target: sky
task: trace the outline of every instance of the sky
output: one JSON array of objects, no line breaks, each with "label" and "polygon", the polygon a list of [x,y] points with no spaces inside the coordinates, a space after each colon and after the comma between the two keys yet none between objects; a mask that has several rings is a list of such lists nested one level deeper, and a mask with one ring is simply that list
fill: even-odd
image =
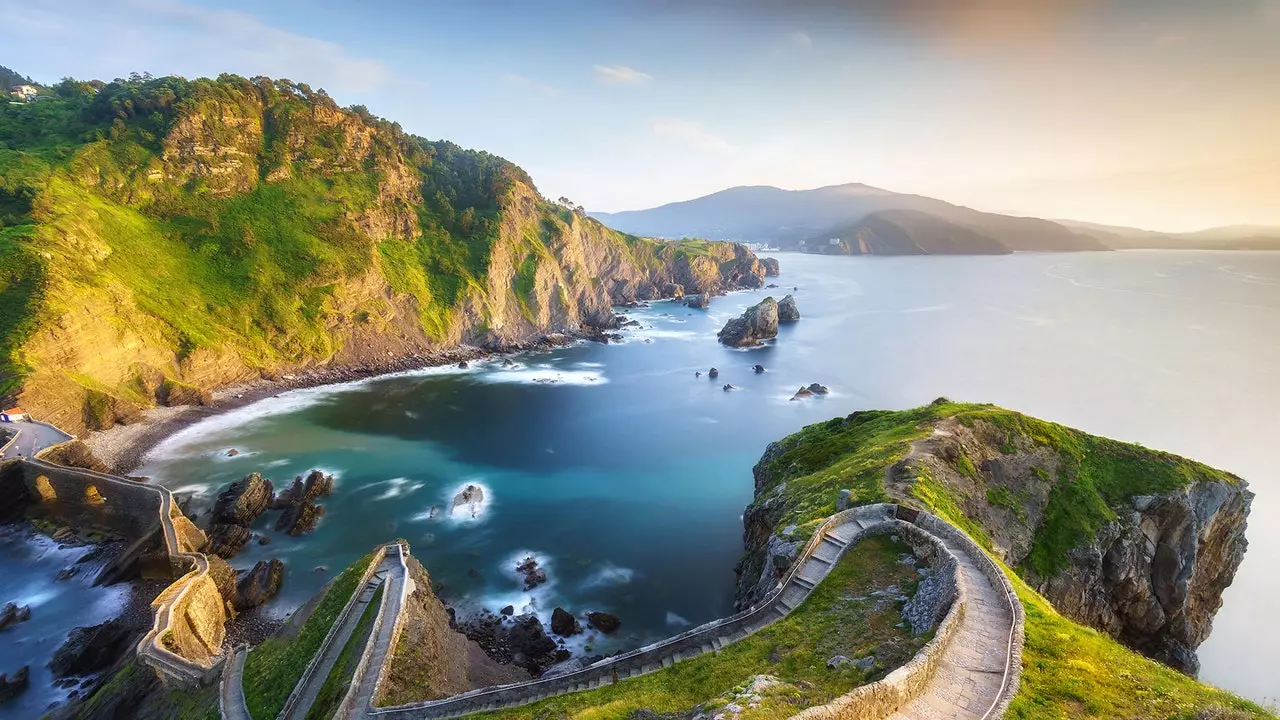
[{"label": "sky", "polygon": [[304,2],[297,0],[202,2],[198,0],[0,0],[0,63],[45,83],[65,77],[111,79],[136,71],[192,77],[230,73],[284,77],[325,89],[341,104],[362,104],[414,133],[500,154],[525,168],[548,198],[566,196],[596,212],[636,209],[692,198],[736,185],[772,185],[795,190],[852,181],[935,197],[984,210],[1178,231],[1230,224],[1280,224],[1280,0],[789,0],[539,0]]}]

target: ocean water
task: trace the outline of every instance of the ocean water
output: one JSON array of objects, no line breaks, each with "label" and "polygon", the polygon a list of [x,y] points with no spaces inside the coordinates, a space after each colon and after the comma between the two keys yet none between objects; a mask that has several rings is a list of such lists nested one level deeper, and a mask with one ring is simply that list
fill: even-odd
[{"label": "ocean water", "polygon": [[[1249,525],[1251,548],[1201,653],[1204,679],[1260,700],[1280,697],[1280,632],[1262,620],[1280,615],[1280,579],[1269,570],[1280,547],[1280,472],[1273,461],[1275,407],[1280,406],[1280,253],[1126,252],[990,257],[840,258],[780,254],[782,288],[733,293],[702,312],[665,301],[628,313],[643,324],[620,345],[589,344],[517,357],[515,369],[495,362],[409,373],[336,386],[287,393],[191,427],[158,447],[139,471],[206,506],[226,483],[256,470],[280,485],[317,467],[337,475],[337,488],[315,533],[294,539],[273,531],[274,512],[257,523],[272,544],[250,546],[231,564],[243,568],[265,557],[280,557],[287,566],[284,588],[267,610],[286,614],[358,555],[391,538],[406,537],[447,601],[462,609],[512,604],[549,618],[552,608],[613,611],[624,623],[615,637],[575,640],[605,652],[650,641],[731,612],[735,564],[742,551],[741,510],[752,498],[751,468],[767,445],[807,424],[865,408],[911,408],[939,397],[995,403],[1094,432],[1184,454],[1245,476],[1258,496]],[[783,328],[775,344],[749,351],[720,347],[714,335],[725,321],[769,293],[779,298],[793,287],[803,320]],[[549,584],[524,593],[514,565],[532,554],[549,570]],[[452,496],[470,484],[482,486],[486,501],[475,515],[449,513]],[[790,402],[794,390],[815,381],[831,387],[829,397]],[[704,372],[713,365],[722,372],[714,382]]]}]

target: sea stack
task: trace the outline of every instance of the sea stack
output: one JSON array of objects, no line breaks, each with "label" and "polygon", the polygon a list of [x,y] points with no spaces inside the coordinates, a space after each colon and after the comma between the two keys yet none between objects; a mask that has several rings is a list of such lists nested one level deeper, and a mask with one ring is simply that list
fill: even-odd
[{"label": "sea stack", "polygon": [[779,305],[772,297],[767,297],[761,302],[745,311],[742,316],[730,320],[718,334],[718,338],[721,343],[734,347],[748,347],[758,345],[764,340],[773,338],[777,336],[779,316]]}]

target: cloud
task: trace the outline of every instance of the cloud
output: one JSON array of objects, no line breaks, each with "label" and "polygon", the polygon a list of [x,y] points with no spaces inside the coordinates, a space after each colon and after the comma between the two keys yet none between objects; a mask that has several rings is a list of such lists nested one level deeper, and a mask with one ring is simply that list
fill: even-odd
[{"label": "cloud", "polygon": [[655,137],[682,145],[689,148],[704,152],[722,155],[732,155],[738,152],[738,148],[723,138],[704,129],[701,123],[684,118],[660,118],[653,123],[652,132]]},{"label": "cloud", "polygon": [[800,48],[809,48],[812,44],[812,38],[806,33],[802,31],[794,31],[787,34],[787,42],[792,46]]},{"label": "cloud", "polygon": [[67,74],[95,76],[108,80],[135,71],[147,71],[157,75],[215,76],[223,72],[290,78],[335,92],[368,93],[402,82],[379,60],[354,55],[339,43],[289,32],[267,24],[252,15],[237,11],[205,8],[177,0],[128,0],[115,4],[75,0],[39,0],[20,2],[0,0],[0,13],[11,31],[30,33],[32,39],[48,47],[59,47],[58,65],[67,67]]},{"label": "cloud", "polygon": [[536,91],[544,96],[550,98],[557,97],[561,94],[557,88],[548,84],[542,83],[522,75],[515,73],[506,73],[501,77],[507,83]]},{"label": "cloud", "polygon": [[653,80],[651,75],[623,65],[595,65],[594,70],[599,80],[607,84],[639,85],[647,83]]}]

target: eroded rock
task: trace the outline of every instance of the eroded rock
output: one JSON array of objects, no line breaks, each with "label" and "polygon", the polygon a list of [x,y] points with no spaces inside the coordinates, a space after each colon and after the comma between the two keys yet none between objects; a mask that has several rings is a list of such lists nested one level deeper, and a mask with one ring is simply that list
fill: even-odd
[{"label": "eroded rock", "polygon": [[217,497],[212,513],[212,522],[240,525],[247,527],[271,505],[274,495],[272,483],[257,473],[252,473],[240,480],[234,482]]},{"label": "eroded rock", "polygon": [[765,340],[777,337],[778,326],[778,303],[771,297],[767,297],[759,303],[747,309],[740,317],[732,319],[726,323],[717,336],[721,343],[733,347],[746,347],[758,345]]},{"label": "eroded rock", "polygon": [[237,582],[237,593],[238,597],[235,606],[238,611],[244,611],[263,604],[277,593],[282,581],[284,566],[280,560],[273,558],[271,560],[259,562]]},{"label": "eroded rock", "polygon": [[787,294],[778,305],[778,320],[781,322],[791,322],[799,320],[801,316],[797,306],[793,295]]},{"label": "eroded rock", "polygon": [[591,626],[606,634],[610,634],[616,631],[621,625],[621,621],[617,616],[610,613],[599,611],[588,612],[586,616]]}]

